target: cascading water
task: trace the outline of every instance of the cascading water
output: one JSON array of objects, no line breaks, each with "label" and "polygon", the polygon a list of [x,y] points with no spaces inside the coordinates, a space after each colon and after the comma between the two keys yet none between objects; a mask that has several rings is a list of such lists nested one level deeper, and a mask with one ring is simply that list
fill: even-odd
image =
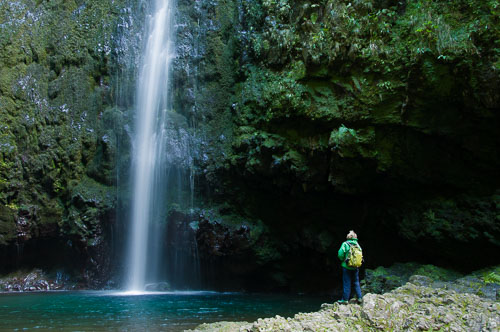
[{"label": "cascading water", "polygon": [[166,174],[165,163],[165,132],[166,110],[169,104],[168,97],[168,87],[169,69],[173,54],[173,26],[172,22],[173,0],[152,0],[153,12],[147,19],[147,37],[144,48],[136,91],[136,109],[137,113],[136,126],[133,147],[132,169],[133,183],[133,194],[130,236],[128,248],[128,283],[127,290],[132,291],[143,291],[147,282],[156,282],[155,263],[159,261],[159,248],[158,241],[149,241],[156,237],[154,225],[165,219],[164,196]]}]

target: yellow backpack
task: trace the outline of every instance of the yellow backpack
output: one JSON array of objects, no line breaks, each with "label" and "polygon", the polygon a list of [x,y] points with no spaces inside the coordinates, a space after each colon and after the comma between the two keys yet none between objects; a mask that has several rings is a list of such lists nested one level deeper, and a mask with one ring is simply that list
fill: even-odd
[{"label": "yellow backpack", "polygon": [[362,264],[363,260],[363,256],[361,247],[356,243],[357,244],[352,244],[348,242],[347,243],[350,248],[348,253],[347,256],[346,263],[348,267],[357,268],[359,268]]}]

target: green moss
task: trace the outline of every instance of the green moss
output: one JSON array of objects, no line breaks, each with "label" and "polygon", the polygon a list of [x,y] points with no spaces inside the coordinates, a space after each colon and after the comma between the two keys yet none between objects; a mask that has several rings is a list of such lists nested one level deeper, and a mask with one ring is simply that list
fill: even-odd
[{"label": "green moss", "polygon": [[[110,73],[107,64],[113,63],[111,51],[115,42],[114,35],[121,9],[126,5],[124,1],[98,1],[92,0],[84,2],[66,1],[21,1],[1,2],[0,10],[0,109],[0,204],[12,207],[29,207],[22,211],[30,217],[32,236],[60,227],[62,234],[71,227],[65,227],[73,212],[79,217],[78,209],[86,210],[86,204],[97,204],[104,209],[113,206],[112,189],[92,192],[90,188],[103,187],[94,179],[89,181],[84,174],[91,174],[90,166],[107,170],[106,161],[99,158],[98,138],[105,130],[104,125],[100,120],[101,113],[111,102],[111,91],[108,86]],[[11,239],[13,220],[2,225],[3,244]],[[78,195],[73,190],[77,190],[84,203],[76,207],[72,205]],[[99,219],[99,214],[88,210],[86,215]],[[81,183],[76,188],[67,183]],[[80,179],[88,186],[84,189]],[[98,181],[106,181],[96,177]]]},{"label": "green moss", "polygon": [[329,232],[324,231],[319,234],[318,239],[320,243],[321,249],[325,252],[330,248],[334,242],[334,238],[333,237]]},{"label": "green moss", "polygon": [[303,61],[298,60],[300,61],[292,62],[291,67],[289,74],[290,79],[299,80],[305,78],[307,74],[307,69]]},{"label": "green moss", "polygon": [[[420,202],[418,207],[415,206],[408,209],[405,217],[401,223],[401,234],[409,239],[414,241],[424,237],[442,240],[455,239],[463,243],[470,241],[482,241],[486,240],[495,245],[495,239],[487,235],[483,240],[484,233],[480,232],[480,227],[484,227],[493,231],[497,228],[492,226],[495,221],[496,213],[489,208],[495,201],[495,196],[487,197],[474,197],[465,196],[454,200],[438,198],[424,202]],[[448,251],[453,249],[444,247],[443,250]]]},{"label": "green moss", "polygon": [[376,277],[386,275],[388,274],[386,269],[382,266],[380,266],[370,272]]},{"label": "green moss", "polygon": [[352,145],[357,143],[358,139],[356,134],[356,130],[352,129],[353,128],[348,128],[343,125],[342,124],[339,128],[331,132],[330,137],[329,144],[335,146],[333,147],[338,148],[343,145]]},{"label": "green moss", "polygon": [[113,206],[113,201],[115,198],[115,193],[113,187],[107,186],[94,180],[94,179],[84,176],[81,181],[72,188],[72,193],[73,199],[81,199],[85,202],[91,202],[98,205],[102,207],[109,207]]},{"label": "green moss", "polygon": [[241,88],[241,98],[239,112],[239,116],[244,123],[253,124],[264,122],[270,122],[277,119],[289,117],[292,110],[305,111],[305,100],[301,97],[305,91],[304,87],[293,79],[289,78],[288,75],[280,75],[268,70],[264,70],[251,66],[247,70],[248,78]]},{"label": "green moss", "polygon": [[457,279],[462,275],[450,269],[446,269],[432,265],[423,265],[414,271],[414,274],[426,276],[436,281],[449,281]]},{"label": "green moss", "polygon": [[38,213],[38,219],[39,225],[47,225],[51,224],[55,225],[62,226],[64,221],[63,216],[64,212],[64,208],[60,202],[56,200],[49,200],[45,202],[45,206],[42,207]]},{"label": "green moss", "polygon": [[281,254],[273,244],[274,243],[266,242],[255,246],[254,249],[256,255],[259,263],[262,264],[266,264],[264,263],[275,261],[281,258]]},{"label": "green moss", "polygon": [[17,229],[15,220],[15,216],[17,213],[17,209],[12,209],[11,207],[0,205],[0,245],[6,245],[10,243],[16,239],[17,233]]}]

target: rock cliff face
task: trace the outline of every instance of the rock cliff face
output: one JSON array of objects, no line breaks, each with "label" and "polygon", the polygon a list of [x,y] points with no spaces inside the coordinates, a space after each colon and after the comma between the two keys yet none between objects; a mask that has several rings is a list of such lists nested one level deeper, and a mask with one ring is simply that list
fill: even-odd
[{"label": "rock cliff face", "polygon": [[[498,251],[500,230],[498,223],[498,166],[499,52],[496,44],[499,36],[498,7],[494,2],[474,1],[320,1],[265,0],[261,1],[201,1],[192,16],[184,16],[185,35],[193,36],[192,53],[183,53],[187,62],[195,64],[187,77],[197,77],[183,106],[191,108],[200,133],[198,189],[206,207],[221,213],[215,222],[237,230],[240,224],[249,228],[254,260],[275,287],[295,288],[316,274],[324,277],[315,284],[325,288],[339,273],[336,251],[350,229],[355,229],[365,250],[365,262],[369,266],[411,259],[451,266],[466,270],[499,262],[497,258],[476,253]],[[178,77],[176,82],[188,82]]]},{"label": "rock cliff face", "polygon": [[[336,253],[350,228],[358,233],[368,267],[413,259],[467,270],[498,263],[498,256],[486,254],[500,248],[498,150],[500,61],[498,42],[500,35],[499,8],[495,1],[402,1],[380,0],[351,1],[239,0],[177,0],[177,55],[174,61],[172,96],[176,121],[186,130],[194,164],[194,204],[189,211],[183,206],[173,215],[191,226],[207,287],[229,285],[253,289],[264,283],[270,290],[327,289],[340,274]],[[3,273],[22,267],[67,268],[91,285],[102,286],[118,257],[125,229],[130,141],[128,131],[133,121],[133,84],[141,41],[140,24],[146,2],[76,0],[72,1],[19,0],[0,3],[0,251]]]},{"label": "rock cliff face", "polygon": [[119,52],[117,40],[119,26],[127,23],[128,18],[123,1],[21,1],[2,1],[0,6],[0,242],[1,272],[23,267],[66,268],[69,274],[75,272],[90,285],[100,285],[108,277],[110,244],[109,233],[114,222],[116,195],[116,170],[119,159],[116,154],[119,138],[124,136],[121,115],[113,106],[113,89],[118,89],[114,78],[116,61],[112,61]]}]

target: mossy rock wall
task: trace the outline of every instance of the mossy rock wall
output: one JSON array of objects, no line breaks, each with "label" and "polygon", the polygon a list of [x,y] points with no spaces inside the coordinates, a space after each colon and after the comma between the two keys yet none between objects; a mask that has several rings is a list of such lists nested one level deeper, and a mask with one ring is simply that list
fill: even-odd
[{"label": "mossy rock wall", "polygon": [[116,169],[120,159],[117,155],[117,140],[124,137],[122,110],[114,106],[116,66],[120,51],[119,44],[120,28],[130,19],[125,1],[41,1],[20,0],[16,1],[3,1],[0,5],[0,250],[2,257],[1,270],[18,268],[25,264],[43,267],[65,266],[79,270],[92,285],[100,282],[109,264],[107,235],[114,220]]},{"label": "mossy rock wall", "polygon": [[[488,252],[498,252],[500,233],[498,222],[498,145],[500,64],[498,42],[500,34],[499,8],[496,2],[467,0],[455,1],[301,1],[285,0],[221,1],[200,2],[191,16],[179,16],[186,30],[178,36],[180,42],[190,39],[193,53],[183,53],[184,63],[192,63],[191,81],[177,77],[176,83],[191,96],[183,105],[192,109],[192,118],[197,127],[197,187],[202,206],[254,226],[264,223],[268,240],[254,246],[255,257],[267,257],[262,272],[279,285],[307,284],[312,271],[325,276],[322,285],[328,288],[328,279],[340,274],[336,252],[350,229],[355,229],[365,250],[365,264],[372,267],[400,260],[415,260],[467,270],[498,263],[498,259],[476,254],[470,248]],[[179,1],[180,9],[190,7],[185,1]]]}]

